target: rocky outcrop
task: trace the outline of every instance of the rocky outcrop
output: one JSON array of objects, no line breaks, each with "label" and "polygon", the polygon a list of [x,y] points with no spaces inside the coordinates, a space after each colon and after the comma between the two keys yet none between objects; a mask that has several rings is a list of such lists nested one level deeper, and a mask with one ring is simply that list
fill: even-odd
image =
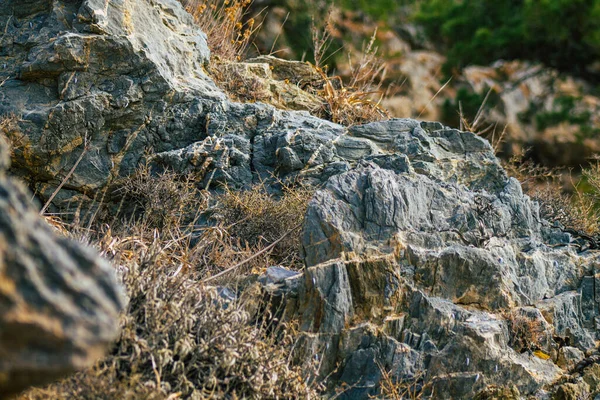
[{"label": "rocky outcrop", "polygon": [[271,56],[261,56],[241,62],[226,62],[222,61],[210,67],[212,75],[219,82],[219,86],[235,100],[243,102],[260,102],[272,105],[280,109],[303,110],[315,114],[323,113],[325,101],[314,93],[323,88],[324,80],[315,67],[308,63],[284,60]]},{"label": "rocky outcrop", "polygon": [[[46,198],[71,170],[75,171],[53,203],[60,208],[80,197],[92,197],[132,172],[144,157],[156,166],[193,176],[199,186],[210,189],[222,184],[242,189],[260,181],[276,193],[281,183],[302,182],[320,187],[309,205],[301,237],[306,270],[298,275],[269,270],[263,285],[286,304],[284,316],[299,320],[301,333],[296,355],[299,361],[318,358],[320,377],[329,377],[328,390],[353,399],[379,395],[384,374],[401,384],[408,382],[423,393],[438,398],[467,398],[508,393],[526,396],[546,391],[595,342],[600,298],[597,294],[597,255],[572,244],[577,239],[540,218],[538,206],[522,193],[520,184],[506,175],[488,142],[473,134],[410,119],[398,119],[348,128],[316,118],[305,112],[281,110],[261,103],[242,104],[229,101],[203,71],[209,57],[205,39],[176,0],[163,0],[18,2],[9,0],[0,10],[0,21],[6,26],[0,54],[9,64],[1,71],[0,112],[20,113],[11,139],[18,144],[13,157],[16,172],[28,178],[41,198]],[[236,67],[260,72],[268,81],[295,78],[265,66],[276,61],[261,59]]]},{"label": "rocky outcrop", "polygon": [[[593,82],[565,74],[541,64],[516,60],[499,60],[489,65],[478,66],[472,65],[462,69],[444,70],[446,58],[427,37],[413,18],[415,10],[403,5],[389,18],[372,19],[366,12],[337,9],[328,15],[329,33],[339,42],[344,43],[344,51],[349,57],[335,57],[336,73],[348,81],[352,79],[352,64],[358,65],[365,52],[365,45],[375,33],[379,47],[377,53],[385,62],[382,90],[385,94],[381,104],[395,117],[440,121],[455,128],[460,126],[460,110],[469,124],[473,124],[482,105],[476,128],[480,132],[485,131],[497,141],[502,134],[501,156],[507,159],[514,155],[521,155],[525,149],[529,149],[528,157],[543,165],[552,167],[579,166],[600,150],[598,135],[600,131],[600,98]],[[272,51],[274,38],[278,40],[280,54],[284,57],[293,57],[290,47],[301,54],[304,49],[294,38],[302,27],[299,23],[293,31],[294,16],[299,21],[298,14],[312,12],[325,18],[318,10],[307,11],[293,1],[282,1],[264,19],[263,28],[258,37],[258,46],[265,51]],[[264,7],[257,4],[252,11],[257,13]]]},{"label": "rocky outcrop", "polygon": [[487,142],[473,134],[413,120],[394,120],[350,128],[345,140],[360,140],[371,145],[372,154],[328,180],[325,188],[316,193],[307,212],[302,242],[307,269],[297,296],[291,303],[301,321],[304,357],[319,353],[323,358],[321,373],[347,384],[346,398],[365,398],[376,393],[383,371],[398,381],[422,378],[424,392],[439,398],[470,398],[488,385],[514,384],[523,396],[542,390],[564,373],[556,364],[566,342],[582,350],[593,347],[596,337],[595,322],[598,317],[598,297],[594,294],[597,254],[579,253],[570,244],[571,236],[553,228],[539,217],[538,206],[522,193],[519,183],[505,174]]},{"label": "rocky outcrop", "polygon": [[42,198],[47,198],[75,164],[80,155],[81,160],[55,204],[77,201],[86,196],[93,197],[97,190],[132,171],[146,150],[165,151],[183,147],[204,138],[207,117],[206,102],[225,98],[203,71],[209,56],[205,35],[193,27],[192,17],[185,12],[176,0],[158,1],[30,1],[26,2],[6,0],[0,9],[0,22],[5,29],[0,41],[0,114],[17,113],[21,136],[11,139],[19,142],[13,159],[15,172],[27,178]]},{"label": "rocky outcrop", "polygon": [[8,164],[7,144],[0,138],[0,255],[0,395],[4,397],[18,392],[30,386],[49,382],[90,365],[102,356],[118,332],[118,315],[124,305],[123,295],[116,281],[114,269],[93,251],[71,240],[57,235],[40,217],[30,201],[30,196],[19,183],[8,178],[3,174]]}]

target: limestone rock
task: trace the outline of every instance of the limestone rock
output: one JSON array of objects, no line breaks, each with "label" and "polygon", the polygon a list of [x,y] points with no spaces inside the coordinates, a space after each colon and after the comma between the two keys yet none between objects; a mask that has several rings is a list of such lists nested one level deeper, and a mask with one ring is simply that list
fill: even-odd
[{"label": "limestone rock", "polygon": [[[535,394],[564,373],[555,363],[560,338],[583,351],[593,346],[596,333],[592,323],[598,316],[598,300],[594,293],[594,272],[598,261],[595,253],[579,254],[569,243],[569,238],[540,218],[537,204],[524,195],[518,182],[508,177],[498,163],[489,144],[473,134],[413,120],[395,120],[350,128],[342,141],[362,141],[362,155],[347,153],[348,170],[331,176],[322,190],[317,192],[308,206],[302,241],[307,268],[296,306],[304,333],[304,354],[324,348],[324,372],[352,387],[346,393],[349,399],[376,395],[381,365],[396,379],[419,367],[428,374],[423,392],[449,398],[471,398],[487,385],[505,386],[513,383],[522,395]],[[402,342],[417,361],[409,365],[399,363],[391,355]],[[348,372],[357,368],[356,357],[360,357],[361,376]],[[345,153],[335,146],[337,157]],[[326,369],[340,363],[337,371]]]},{"label": "limestone rock", "polygon": [[[50,194],[83,153],[83,159],[53,206],[60,207],[77,197],[93,196],[132,172],[144,156],[155,166],[194,176],[198,185],[209,190],[223,184],[242,189],[260,181],[276,194],[282,183],[302,182],[320,188],[308,206],[301,240],[306,269],[299,275],[265,283],[285,305],[284,317],[299,319],[301,332],[295,356],[300,360],[319,358],[321,377],[329,376],[330,394],[346,382],[348,389],[341,397],[359,399],[379,395],[383,371],[398,382],[413,382],[425,394],[469,399],[486,388],[513,385],[523,397],[540,393],[565,372],[554,363],[564,345],[586,350],[595,343],[600,312],[600,297],[597,293],[598,254],[571,245],[571,236],[540,218],[538,205],[523,194],[520,184],[506,175],[488,142],[474,134],[445,127],[440,123],[398,119],[348,128],[316,118],[306,112],[281,110],[262,103],[241,104],[230,101],[203,72],[209,57],[205,38],[176,0],[99,1],[95,0],[2,0],[0,21],[6,32],[0,39],[0,58],[8,66],[0,71],[0,113],[20,112],[18,123],[24,137],[14,156],[14,171],[28,178],[42,198]],[[92,302],[77,302],[74,315],[92,315],[95,322],[109,321],[120,305],[109,284],[92,285]],[[64,256],[77,283],[91,281],[80,277],[74,263],[84,259],[91,268],[85,274],[101,277],[102,263],[75,246],[56,239]],[[262,58],[242,67],[302,86],[304,78],[293,82],[284,63]],[[84,327],[90,335],[84,349],[106,342],[113,331]],[[47,245],[38,255],[53,262],[55,255]],[[56,299],[41,286],[33,286],[46,296],[41,303]],[[47,281],[71,282],[69,277],[53,274]],[[29,218],[24,210],[6,222]],[[7,203],[17,211],[20,203],[9,196]],[[22,236],[43,234],[43,227]],[[442,61],[430,56],[431,66]],[[66,343],[80,343],[69,337]]]},{"label": "limestone rock", "polygon": [[[4,396],[18,392],[30,386],[49,382],[90,365],[103,355],[109,345],[118,335],[118,314],[124,306],[124,299],[120,288],[117,284],[114,269],[93,251],[71,240],[57,235],[38,215],[22,185],[8,178],[1,171],[0,176],[0,393]],[[7,157],[6,144],[0,142],[0,155],[3,160]]]},{"label": "limestone rock", "polygon": [[239,101],[250,102],[260,102],[267,103],[282,109],[303,110],[316,114],[320,113],[324,106],[323,100],[314,94],[318,86],[323,87],[322,80],[313,67],[306,63],[281,60],[274,57],[263,56],[243,62],[223,62],[212,67],[213,73],[222,88],[235,99]]},{"label": "limestone rock", "polygon": [[480,392],[474,397],[474,400],[516,400],[520,399],[520,394],[517,388],[513,385],[509,387],[501,387],[490,385]]},{"label": "limestone rock", "polygon": [[566,383],[559,386],[553,397],[553,400],[575,400],[582,399],[590,397],[589,386],[584,382],[580,381],[575,383]]},{"label": "limestone rock", "polygon": [[146,148],[162,151],[183,147],[205,137],[203,103],[194,94],[202,93],[204,99],[218,100],[225,98],[203,71],[209,56],[205,35],[193,26],[192,18],[176,0],[97,1],[91,0],[27,1],[3,0],[0,9],[0,23],[5,29],[0,41],[0,115],[13,112],[19,116],[20,146],[15,149],[13,170],[29,180],[41,197],[47,197],[73,166],[83,151],[83,158],[66,186],[75,195],[89,195],[135,169]]}]

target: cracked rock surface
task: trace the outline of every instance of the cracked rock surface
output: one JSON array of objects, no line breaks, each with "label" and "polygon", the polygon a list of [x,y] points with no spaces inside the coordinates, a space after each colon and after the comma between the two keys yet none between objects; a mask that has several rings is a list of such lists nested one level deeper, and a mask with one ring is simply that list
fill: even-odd
[{"label": "cracked rock surface", "polygon": [[322,373],[347,384],[346,398],[365,398],[376,393],[383,370],[397,380],[422,379],[425,393],[438,398],[470,398],[489,385],[515,385],[522,395],[537,394],[565,373],[556,364],[561,346],[557,339],[583,350],[593,347],[597,337],[598,301],[596,283],[597,255],[593,252],[578,253],[569,234],[556,230],[539,217],[538,205],[523,194],[519,183],[505,174],[486,141],[471,133],[453,130],[434,123],[422,123],[412,120],[396,120],[349,128],[348,138],[367,138],[375,151],[347,171],[331,177],[310,202],[305,221],[302,241],[307,269],[294,305],[304,333],[304,356],[323,353]]}]

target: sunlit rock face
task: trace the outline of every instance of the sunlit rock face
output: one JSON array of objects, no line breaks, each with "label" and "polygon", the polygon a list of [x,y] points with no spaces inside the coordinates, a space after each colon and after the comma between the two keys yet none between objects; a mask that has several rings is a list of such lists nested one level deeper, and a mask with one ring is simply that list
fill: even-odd
[{"label": "sunlit rock face", "polygon": [[303,336],[301,357],[322,356],[322,375],[332,374],[337,385],[344,381],[347,398],[367,398],[378,393],[378,385],[385,371],[397,381],[416,379],[425,392],[437,398],[470,398],[489,385],[514,386],[523,395],[539,392],[565,372],[555,365],[565,343],[583,350],[594,346],[599,303],[594,291],[597,256],[594,252],[579,252],[571,237],[540,218],[537,204],[523,194],[519,183],[505,174],[486,141],[473,134],[413,120],[394,120],[351,128],[347,137],[370,143],[371,155],[331,178],[313,198],[307,211],[302,242],[307,267],[300,290],[292,305],[300,319]]}]

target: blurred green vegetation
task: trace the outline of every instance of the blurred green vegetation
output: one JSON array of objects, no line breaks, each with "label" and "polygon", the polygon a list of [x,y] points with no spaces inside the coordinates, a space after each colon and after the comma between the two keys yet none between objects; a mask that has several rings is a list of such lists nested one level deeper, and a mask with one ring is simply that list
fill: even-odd
[{"label": "blurred green vegetation", "polygon": [[361,11],[368,15],[380,20],[386,20],[396,12],[400,7],[414,4],[415,0],[339,0],[339,2],[333,2],[345,9]]},{"label": "blurred green vegetation", "polygon": [[463,87],[458,89],[455,99],[446,99],[442,106],[442,121],[446,124],[450,126],[456,127],[460,126],[461,119],[460,110],[462,110],[462,118],[470,123],[474,122],[481,108],[493,108],[498,104],[500,99],[494,91],[490,91],[489,95],[487,95],[489,88],[485,87],[480,94]]},{"label": "blurred green vegetation", "polygon": [[307,1],[293,0],[273,0],[272,5],[285,7],[290,13],[284,29],[291,46],[297,55],[311,60],[310,51],[312,44],[310,29],[313,18],[319,23],[325,19],[330,5],[334,4],[346,10],[360,11],[373,20],[384,22],[393,29],[407,22],[413,22],[422,27],[430,41],[449,57],[444,70],[447,75],[467,65],[485,65],[499,59],[517,59],[539,61],[563,71],[582,76],[589,75],[587,67],[600,58],[600,0],[311,0]]},{"label": "blurred green vegetation", "polygon": [[472,64],[486,64],[499,59],[518,59],[538,61],[563,71],[580,75],[588,75],[586,68],[600,56],[600,0],[422,0],[414,16],[414,20],[424,27],[427,35],[432,42],[444,49],[448,57],[445,73],[449,74],[454,70]]}]

